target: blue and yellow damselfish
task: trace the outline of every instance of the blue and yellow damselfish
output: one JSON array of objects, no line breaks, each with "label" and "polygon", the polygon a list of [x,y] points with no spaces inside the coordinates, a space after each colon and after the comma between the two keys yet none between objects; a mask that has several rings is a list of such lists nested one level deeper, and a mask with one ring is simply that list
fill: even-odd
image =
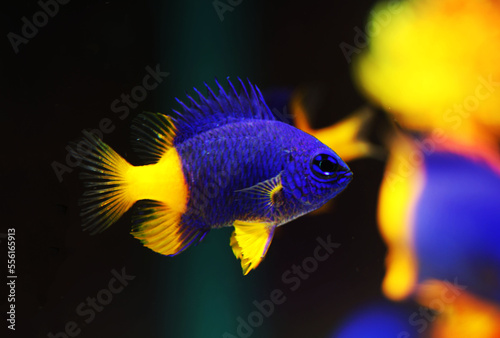
[{"label": "blue and yellow damselfish", "polygon": [[160,114],[145,113],[138,116],[131,127],[136,150],[148,160],[150,164],[139,166],[131,165],[107,145],[97,138],[93,139],[94,149],[85,159],[83,176],[87,188],[81,201],[82,207],[83,226],[93,233],[101,232],[113,224],[139,200],[138,210],[133,218],[131,233],[147,247],[163,255],[176,255],[194,243],[201,241],[210,229],[231,226],[235,228],[229,242],[235,255],[240,260],[244,274],[257,267],[265,255],[273,237],[276,227],[318,208],[343,190],[352,179],[352,172],[336,153],[313,137],[276,118],[267,106],[259,89],[249,82],[247,87],[240,79],[241,91],[240,95],[228,79],[230,89],[227,93],[217,81],[218,96],[208,87],[207,99],[194,88],[199,97],[198,102],[188,95],[189,106],[178,100],[183,112],[174,111],[176,118]]}]

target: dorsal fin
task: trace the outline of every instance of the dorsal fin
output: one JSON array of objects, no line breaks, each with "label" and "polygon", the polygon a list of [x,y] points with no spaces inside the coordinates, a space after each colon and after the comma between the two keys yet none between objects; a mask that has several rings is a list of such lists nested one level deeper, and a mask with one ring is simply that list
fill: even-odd
[{"label": "dorsal fin", "polygon": [[173,110],[178,116],[176,127],[177,131],[174,140],[174,145],[192,137],[202,132],[233,122],[250,119],[261,120],[277,120],[265,102],[261,92],[257,87],[248,81],[248,89],[240,78],[238,80],[241,85],[240,93],[237,92],[234,86],[227,78],[230,89],[226,92],[217,80],[215,80],[218,88],[218,95],[205,83],[208,93],[206,97],[199,91],[195,87],[194,90],[199,97],[199,103],[189,95],[185,94],[190,103],[190,107],[178,99],[176,100],[181,106],[181,112]]},{"label": "dorsal fin", "polygon": [[[215,80],[218,88],[218,95],[205,83],[208,93],[206,98],[201,92],[194,88],[199,98],[199,102],[186,93],[187,98],[190,102],[189,106],[180,100],[176,99],[182,108],[180,112],[174,110],[176,118],[157,113],[144,112],[136,117],[132,124],[132,141],[134,150],[138,152],[140,157],[151,163],[156,163],[166,152],[169,148],[203,132],[233,122],[245,120],[266,120],[277,121],[278,119],[271,111],[267,105],[260,90],[248,80],[248,89],[240,78],[238,80],[241,86],[239,95],[232,82],[227,79],[230,89],[226,92],[217,80]],[[287,123],[289,121],[281,121]]]}]

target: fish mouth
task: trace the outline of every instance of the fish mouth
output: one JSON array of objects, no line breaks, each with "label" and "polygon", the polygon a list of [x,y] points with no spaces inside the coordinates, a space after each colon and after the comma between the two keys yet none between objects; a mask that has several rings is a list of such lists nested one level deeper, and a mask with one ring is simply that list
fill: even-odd
[{"label": "fish mouth", "polygon": [[338,183],[342,184],[346,186],[352,181],[353,177],[353,172],[350,170],[346,170],[346,171],[339,174],[338,179]]},{"label": "fish mouth", "polygon": [[341,175],[344,177],[350,177],[352,180],[353,174],[354,173],[350,170],[347,170],[346,172]]}]

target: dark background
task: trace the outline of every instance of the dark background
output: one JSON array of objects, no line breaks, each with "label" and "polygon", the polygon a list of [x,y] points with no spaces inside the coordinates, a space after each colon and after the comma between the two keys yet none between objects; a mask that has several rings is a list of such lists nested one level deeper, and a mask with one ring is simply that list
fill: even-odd
[{"label": "dark background", "polygon": [[[373,1],[340,2],[320,1],[271,1],[245,0],[224,13],[221,21],[211,1],[73,1],[59,7],[59,12],[15,53],[7,37],[8,32],[21,33],[23,15],[30,20],[41,7],[34,1],[17,1],[1,11],[2,47],[0,58],[1,166],[2,219],[0,233],[16,228],[16,332],[19,337],[45,337],[65,330],[66,323],[74,321],[80,330],[77,337],[222,337],[225,331],[237,336],[238,316],[246,319],[256,309],[253,302],[269,299],[272,289],[282,289],[286,298],[253,332],[252,337],[327,337],[349,311],[364,303],[380,299],[380,284],[383,277],[385,248],[376,227],[376,201],[384,164],[381,160],[364,159],[349,163],[356,177],[327,213],[305,216],[280,228],[263,263],[247,276],[242,276],[240,264],[234,257],[229,246],[230,229],[212,231],[201,244],[176,257],[163,257],[145,248],[129,234],[130,212],[104,233],[94,236],[82,231],[77,201],[83,191],[77,171],[64,173],[61,183],[52,169],[55,161],[66,166],[67,146],[81,137],[83,129],[95,129],[103,118],[109,118],[116,129],[103,138],[131,163],[139,163],[129,144],[129,128],[133,117],[144,110],[166,112],[179,107],[174,100],[195,86],[200,88],[205,80],[212,85],[214,77],[248,77],[263,90],[307,88],[312,93],[311,122],[315,127],[326,126],[339,120],[366,103],[351,83],[349,65],[338,44],[344,42],[353,45],[356,25],[362,29]],[[110,108],[112,102],[142,83],[147,67],[157,66],[171,74],[122,120]],[[283,279],[283,273],[313,254],[318,237],[325,239],[329,236],[341,246],[292,292]],[[107,287],[114,269],[119,270],[136,277],[88,323],[74,311],[78,305]],[[2,279],[6,277],[6,239],[0,238]],[[2,314],[8,310],[6,291],[1,293]],[[282,103],[270,104],[271,109],[284,110]],[[0,329],[13,336],[4,321]]]}]

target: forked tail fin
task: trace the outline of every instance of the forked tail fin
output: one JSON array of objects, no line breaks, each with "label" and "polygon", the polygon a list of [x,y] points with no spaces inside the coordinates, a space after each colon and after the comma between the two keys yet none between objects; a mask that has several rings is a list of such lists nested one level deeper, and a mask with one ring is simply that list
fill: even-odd
[{"label": "forked tail fin", "polygon": [[132,235],[141,241],[146,247],[164,255],[176,255],[192,244],[200,241],[210,229],[193,227],[180,221],[186,210],[189,191],[183,172],[181,159],[176,149],[172,145],[175,129],[171,118],[161,114],[145,113],[138,116],[133,125],[133,134],[135,147],[150,164],[139,166],[131,165],[106,144],[97,138],[90,139],[94,149],[83,160],[85,172],[81,174],[87,188],[81,200],[83,223],[84,228],[90,230],[92,234],[103,231],[114,223],[137,201],[144,200],[138,208],[137,213],[133,218]]},{"label": "forked tail fin", "polygon": [[111,148],[98,138],[91,138],[93,149],[83,160],[83,168],[87,170],[81,173],[81,177],[84,181],[85,191],[80,201],[81,208],[81,215],[83,218],[82,226],[93,234],[103,231],[117,221],[136,201],[133,196],[129,193],[127,174],[133,166],[124,159]]}]

